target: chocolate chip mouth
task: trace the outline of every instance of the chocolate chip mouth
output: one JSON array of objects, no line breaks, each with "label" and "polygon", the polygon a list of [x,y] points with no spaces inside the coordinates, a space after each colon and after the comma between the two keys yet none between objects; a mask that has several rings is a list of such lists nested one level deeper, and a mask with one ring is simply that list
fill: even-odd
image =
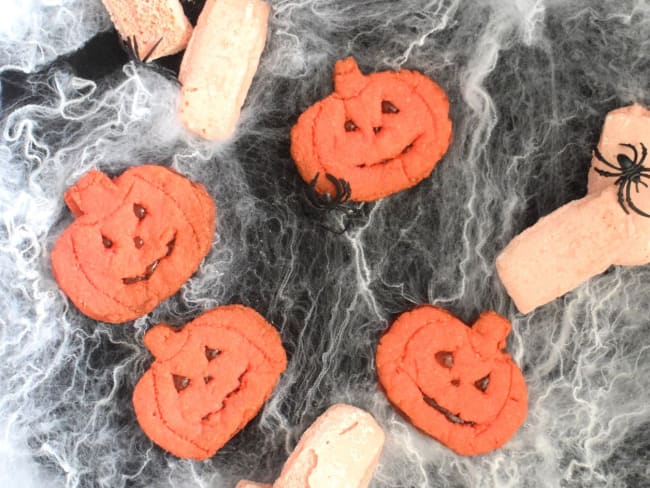
[{"label": "chocolate chip mouth", "polygon": [[167,253],[163,256],[155,260],[147,266],[144,273],[136,276],[122,278],[123,284],[127,285],[149,280],[155,271],[162,260],[170,256],[174,250],[176,239],[176,233],[172,238],[167,244]]},{"label": "chocolate chip mouth", "polygon": [[475,422],[465,420],[443,407],[439,404],[433,399],[422,393],[425,403],[444,415],[447,420],[452,423],[462,425],[474,426]]},{"label": "chocolate chip mouth", "polygon": [[205,415],[201,419],[203,423],[209,423],[211,420],[211,416],[215,415],[225,408],[226,401],[236,394],[241,391],[242,387],[242,381],[244,376],[250,371],[247,367],[246,369],[238,378],[238,383],[237,387],[226,395],[217,409]]},{"label": "chocolate chip mouth", "polygon": [[412,150],[415,143],[419,138],[421,136],[417,136],[411,143],[404,147],[400,154],[391,158],[384,159],[378,162],[374,163],[357,165],[356,167],[361,168],[371,167],[386,164],[392,161],[397,157],[406,154]]}]

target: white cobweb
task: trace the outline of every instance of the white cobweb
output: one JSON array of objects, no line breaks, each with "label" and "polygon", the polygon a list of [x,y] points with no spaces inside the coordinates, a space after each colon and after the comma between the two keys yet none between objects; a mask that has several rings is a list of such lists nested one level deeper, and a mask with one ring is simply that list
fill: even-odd
[{"label": "white cobweb", "polygon": [[[494,258],[510,239],[542,215],[584,194],[589,160],[606,112],[627,103],[650,103],[650,6],[641,0],[616,2],[516,0],[472,1],[274,0],[269,39],[235,139],[223,144],[205,143],[185,134],[174,115],[178,86],[160,75],[127,65],[95,84],[59,66],[27,78],[37,95],[4,110],[0,153],[0,435],[0,485],[28,487],[233,487],[240,477],[272,482],[303,430],[333,402],[347,402],[369,410],[387,431],[387,442],[372,487],[448,487],[642,486],[650,477],[650,372],[649,267],[615,268],[526,317],[517,313],[494,274]],[[207,187],[218,207],[218,236],[199,272],[177,294],[146,317],[120,327],[98,323],[81,315],[59,290],[52,276],[48,254],[61,231],[72,219],[61,198],[65,189],[93,166],[115,175],[130,165],[153,163],[171,166]],[[349,232],[341,236],[327,233],[303,204],[303,185],[288,154],[288,132],[300,112],[330,91],[333,62],[353,54],[364,71],[413,67],[432,77],[449,92],[455,129],[453,145],[432,176],[414,188],[372,204]],[[482,457],[460,457],[411,427],[378,390],[373,360],[377,339],[396,315],[420,302],[439,304],[471,323],[482,309],[493,309],[514,321],[508,347],[524,373],[529,391],[529,414],[524,425],[504,448]],[[206,462],[182,461],[154,446],[137,427],[130,399],[134,384],[152,360],[142,342],[143,331],[160,320],[179,326],[213,306],[237,301],[253,307],[278,327],[289,355],[289,367],[262,413],[218,454]],[[100,2],[30,2],[5,12],[0,23],[1,67],[33,71],[108,26]],[[75,15],[52,14],[63,5]]]},{"label": "white cobweb", "polygon": [[111,28],[109,15],[101,6],[101,0],[3,0],[0,18],[0,72],[10,69],[30,72],[53,60],[57,57],[80,47],[99,31]]}]

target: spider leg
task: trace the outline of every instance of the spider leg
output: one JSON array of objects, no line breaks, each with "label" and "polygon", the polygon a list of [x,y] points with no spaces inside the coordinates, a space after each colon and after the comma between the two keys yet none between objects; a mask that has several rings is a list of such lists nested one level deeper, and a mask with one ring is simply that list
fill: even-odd
[{"label": "spider leg", "polygon": [[341,225],[340,229],[337,229],[324,224],[319,222],[318,225],[322,228],[333,234],[337,235],[341,235],[345,233],[348,229],[349,225],[349,223]]},{"label": "spider leg", "polygon": [[345,179],[341,178],[337,178],[330,174],[325,175],[336,188],[336,203],[344,203],[349,200],[351,193],[350,185]]},{"label": "spider leg", "polygon": [[621,176],[621,173],[614,173],[606,171],[603,170],[596,167],[594,167],[594,170],[599,174],[603,176],[610,177],[616,177]]},{"label": "spider leg", "polygon": [[308,199],[313,206],[317,208],[324,208],[324,203],[321,198],[318,194],[315,189],[316,184],[319,177],[319,172],[314,177],[310,182],[306,190],[306,194]]},{"label": "spider leg", "polygon": [[163,38],[162,36],[152,47],[142,59],[141,58],[142,63],[147,63],[149,59],[160,44],[162,42]]},{"label": "spider leg", "polygon": [[351,188],[349,182],[343,179],[341,180],[344,191],[344,195],[342,199],[341,200],[342,203],[346,202],[350,199],[351,195]]},{"label": "spider leg", "polygon": [[[622,182],[624,183],[619,184],[618,192],[617,192],[619,204],[620,204],[626,214],[630,214],[626,207],[625,205],[624,196],[624,189],[627,185],[626,182]],[[629,200],[629,191],[628,193],[628,202]]]},{"label": "spider leg", "polygon": [[322,214],[319,220],[318,225],[329,232],[336,235],[342,235],[348,230],[351,225],[351,220],[348,219],[344,210],[333,206],[331,207],[323,207],[327,212]]},{"label": "spider leg", "polygon": [[[324,223],[322,220],[318,224],[319,226],[332,233],[338,235],[344,234],[354,227],[356,222],[361,216],[361,211],[369,204],[363,202],[355,206],[341,206],[327,209],[331,211],[325,214],[325,216],[331,216],[335,215],[335,218],[331,218]],[[344,185],[346,184],[345,180],[342,180]]]},{"label": "spider leg", "polygon": [[618,170],[621,170],[621,168],[612,164],[605,159],[598,149],[598,147],[594,147],[594,154],[598,160],[599,160],[603,163],[611,168]]},{"label": "spider leg", "polygon": [[620,146],[631,148],[634,154],[634,158],[633,161],[635,165],[637,165],[638,155],[638,154],[637,150],[635,146],[631,144],[620,144]]},{"label": "spider leg", "polygon": [[127,36],[125,40],[124,38],[121,43],[122,47],[126,53],[130,61],[134,61],[139,58],[137,51],[137,43],[134,44],[134,40],[131,36]]},{"label": "spider leg", "polygon": [[328,173],[327,172],[326,177],[331,183],[332,183],[335,188],[335,193],[332,199],[333,203],[338,203],[343,193],[343,188],[341,183],[338,178]]},{"label": "spider leg", "polygon": [[642,155],[640,160],[638,164],[640,166],[642,166],[646,158],[647,154],[647,150],[644,144],[641,141],[640,145],[642,150]]},{"label": "spider leg", "polygon": [[315,188],[315,186],[319,177],[319,173],[317,172],[314,177],[310,182],[308,186],[310,189],[314,190]]},{"label": "spider leg", "polygon": [[631,209],[642,216],[650,218],[650,214],[647,213],[638,208],[633,202],[631,196],[631,183],[629,180],[626,186],[626,197],[627,203]]},{"label": "spider leg", "polygon": [[173,70],[149,61],[151,57],[162,41],[162,37],[152,46],[143,58],[140,57],[140,48],[136,36],[128,36],[121,41],[121,46],[126,53],[130,61],[134,66],[139,67],[146,66],[146,68],[164,77],[168,80],[180,86],[181,84],[177,77],[177,75]]},{"label": "spider leg", "polygon": [[342,233],[343,233],[347,232],[350,228],[352,224],[350,219],[345,219],[345,222],[343,226],[343,230]]},{"label": "spider leg", "polygon": [[139,47],[138,46],[137,39],[134,35],[131,39],[132,51],[135,57],[134,62],[135,60],[140,61]]},{"label": "spider leg", "polygon": [[644,187],[648,188],[649,186],[647,183],[642,180],[643,177],[650,178],[650,175],[646,174],[645,173],[644,175],[640,169],[637,175],[634,180],[636,192],[638,193],[639,191],[638,187],[640,183]]}]

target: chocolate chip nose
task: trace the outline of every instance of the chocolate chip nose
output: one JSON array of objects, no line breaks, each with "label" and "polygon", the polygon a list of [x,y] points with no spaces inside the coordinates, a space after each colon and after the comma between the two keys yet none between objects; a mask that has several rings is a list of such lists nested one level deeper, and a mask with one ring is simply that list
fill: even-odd
[{"label": "chocolate chip nose", "polygon": [[382,129],[382,127],[380,126],[378,127],[373,127],[373,131],[375,134],[379,133]]}]

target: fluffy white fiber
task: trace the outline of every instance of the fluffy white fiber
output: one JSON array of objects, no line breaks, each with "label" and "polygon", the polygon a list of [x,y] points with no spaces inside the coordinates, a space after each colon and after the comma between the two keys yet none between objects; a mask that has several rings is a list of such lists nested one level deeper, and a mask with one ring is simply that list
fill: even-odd
[{"label": "fluffy white fiber", "polygon": [[[590,155],[607,111],[635,101],[650,104],[650,7],[646,1],[536,0],[451,1],[423,0],[274,0],[269,39],[236,136],[224,145],[199,141],[184,132],[174,116],[178,86],[156,73],[126,65],[93,82],[75,76],[73,66],[46,67],[46,63],[108,27],[100,1],[13,2],[0,18],[0,72],[14,67],[28,72],[25,90],[34,95],[3,106],[0,157],[0,485],[27,487],[233,487],[239,478],[272,481],[304,429],[332,403],[344,401],[365,408],[375,416],[389,435],[372,487],[636,487],[650,484],[650,271],[649,267],[615,268],[526,317],[517,313],[494,273],[494,258],[513,236],[559,206],[584,194]],[[218,205],[218,238],[200,270],[176,295],[147,316],[121,327],[98,323],[81,315],[57,289],[48,258],[58,234],[72,219],[61,198],[65,189],[93,166],[115,175],[128,166],[152,162],[169,165],[206,186]],[[289,130],[302,110],[331,91],[332,63],[353,54],[364,71],[413,67],[436,79],[449,92],[455,129],[454,144],[432,176],[414,188],[365,207],[349,232],[339,237],[324,230],[304,203],[303,186],[288,152]],[[373,360],[377,339],[396,315],[420,302],[443,305],[470,323],[483,309],[493,309],[514,321],[508,348],[523,370],[529,390],[530,410],[524,426],[504,448],[481,457],[460,457],[414,429],[391,407],[377,386]],[[262,414],[215,456],[206,462],[182,461],[154,446],[138,428],[130,401],[134,384],[152,360],[142,341],[144,330],[161,320],[179,326],[212,307],[236,301],[254,307],[279,328],[291,362]]]},{"label": "fluffy white fiber", "polygon": [[0,18],[0,72],[10,69],[30,72],[53,60],[57,57],[78,48],[99,31],[109,29],[111,25],[109,15],[101,6],[101,0],[3,0]]}]

